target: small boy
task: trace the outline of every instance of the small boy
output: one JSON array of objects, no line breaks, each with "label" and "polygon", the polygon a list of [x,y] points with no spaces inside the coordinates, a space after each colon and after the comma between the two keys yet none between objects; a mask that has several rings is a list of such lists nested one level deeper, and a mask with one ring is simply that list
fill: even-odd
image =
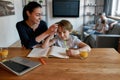
[{"label": "small boy", "polygon": [[102,30],[101,28],[100,33],[106,33],[109,29],[109,27],[106,20],[102,20],[101,22]]},{"label": "small boy", "polygon": [[83,42],[75,36],[74,35],[70,35],[70,34],[72,31],[73,27],[71,23],[67,20],[60,20],[62,21],[55,23],[58,24],[58,28],[56,37],[55,38],[51,40],[51,37],[53,37],[53,34],[50,34],[52,35],[48,37],[42,46],[44,48],[48,47],[55,43],[55,45],[61,47],[66,48],[67,55],[69,56],[73,56],[73,57],[81,53],[79,52],[84,50],[88,52],[92,49],[87,45],[87,44]]}]

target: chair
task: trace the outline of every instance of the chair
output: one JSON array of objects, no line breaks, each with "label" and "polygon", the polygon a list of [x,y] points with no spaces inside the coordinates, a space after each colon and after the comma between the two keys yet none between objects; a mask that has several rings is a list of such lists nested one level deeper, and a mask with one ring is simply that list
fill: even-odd
[{"label": "chair", "polygon": [[115,48],[118,52],[118,47],[119,43],[120,35],[115,35],[111,34],[113,35],[107,35],[103,34],[101,35],[90,35],[85,39],[87,40],[84,40],[85,43],[89,45],[91,46],[89,47],[96,48]]},{"label": "chair", "polygon": [[116,48],[114,49],[118,50],[118,47],[120,35],[97,35],[96,38],[96,47],[99,48]]}]

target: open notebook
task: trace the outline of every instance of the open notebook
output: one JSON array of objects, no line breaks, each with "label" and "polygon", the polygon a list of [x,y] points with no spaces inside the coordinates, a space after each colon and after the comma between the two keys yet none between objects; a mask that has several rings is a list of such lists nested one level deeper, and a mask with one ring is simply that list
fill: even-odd
[{"label": "open notebook", "polygon": [[34,57],[38,58],[43,57],[51,57],[64,58],[69,58],[69,57],[66,53],[66,48],[64,48],[56,46],[51,46],[53,47],[46,48],[42,49],[44,48],[35,48],[29,53],[27,57]]},{"label": "open notebook", "polygon": [[27,72],[39,66],[40,64],[41,66],[40,62],[31,61],[31,60],[25,58],[19,57],[15,57],[13,58],[12,58],[3,62],[0,62],[0,66],[9,71],[19,76],[22,75]]}]

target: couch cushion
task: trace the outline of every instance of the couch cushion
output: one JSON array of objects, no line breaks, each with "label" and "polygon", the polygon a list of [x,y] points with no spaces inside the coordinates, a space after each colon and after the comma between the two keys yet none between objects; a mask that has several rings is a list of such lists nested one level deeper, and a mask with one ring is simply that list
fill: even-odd
[{"label": "couch cushion", "polygon": [[110,31],[106,34],[119,34],[120,36],[120,23],[116,24],[115,24],[113,28],[114,29],[108,30]]}]

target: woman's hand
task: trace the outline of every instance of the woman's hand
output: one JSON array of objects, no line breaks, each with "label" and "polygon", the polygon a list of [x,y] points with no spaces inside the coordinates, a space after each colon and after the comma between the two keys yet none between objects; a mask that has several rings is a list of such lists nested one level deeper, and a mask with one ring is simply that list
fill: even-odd
[{"label": "woman's hand", "polygon": [[54,34],[57,32],[58,25],[56,24],[52,24],[54,25],[51,25],[47,31],[49,35]]},{"label": "woman's hand", "polygon": [[51,25],[49,29],[45,32],[36,37],[36,41],[39,42],[40,42],[49,36],[53,35],[54,37],[54,35],[57,31],[58,25],[56,24],[52,24],[54,25]]}]

